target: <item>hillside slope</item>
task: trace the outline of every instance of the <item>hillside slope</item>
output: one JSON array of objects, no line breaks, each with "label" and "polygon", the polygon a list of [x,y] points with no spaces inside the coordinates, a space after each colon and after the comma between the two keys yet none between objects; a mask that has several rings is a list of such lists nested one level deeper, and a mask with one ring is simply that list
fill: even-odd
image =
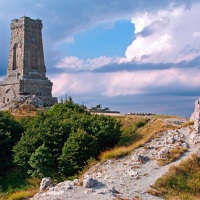
[{"label": "hillside slope", "polygon": [[[81,186],[74,185],[74,182],[65,182],[61,183],[56,186],[51,188],[45,192],[41,192],[35,195],[31,200],[45,200],[66,199],[75,200],[79,199],[84,200],[102,200],[124,199],[128,200],[143,199],[141,200],[163,199],[151,195],[146,192],[155,181],[164,174],[166,173],[171,165],[177,164],[182,160],[194,153],[199,149],[200,145],[199,143],[196,144],[190,139],[191,131],[190,127],[183,127],[176,130],[169,130],[157,133],[149,142],[133,151],[130,155],[117,159],[111,159],[104,162],[96,164],[89,169],[79,180],[80,182],[92,177],[96,184],[92,188],[88,188]],[[169,156],[171,152],[180,149],[185,150],[187,147],[187,150],[179,159],[166,165],[161,166],[157,163],[164,164],[166,160],[170,160]],[[183,119],[161,119],[167,125],[172,125],[183,124],[185,120]]]}]

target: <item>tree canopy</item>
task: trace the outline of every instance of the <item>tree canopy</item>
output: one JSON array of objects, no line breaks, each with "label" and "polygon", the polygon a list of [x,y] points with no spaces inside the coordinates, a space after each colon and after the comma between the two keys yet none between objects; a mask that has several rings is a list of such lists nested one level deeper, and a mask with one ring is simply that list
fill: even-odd
[{"label": "tree canopy", "polygon": [[15,120],[14,119],[8,112],[5,112],[1,111],[0,114],[0,159],[0,176],[8,167],[12,166],[12,155],[13,157],[12,149],[15,144],[20,140],[21,135],[23,131],[23,127],[20,124],[20,123]]},{"label": "tree canopy", "polygon": [[70,99],[60,104],[56,104],[47,111],[38,113],[35,117],[22,118],[21,123],[24,128],[24,131],[22,136],[18,143],[13,147],[14,157],[14,161],[17,165],[21,166],[34,176],[45,175],[45,171],[51,171],[55,174],[60,174],[64,176],[70,176],[77,172],[83,168],[88,159],[93,158],[97,158],[100,153],[104,150],[113,147],[119,139],[121,134],[120,125],[113,117],[93,115],[86,111],[84,107],[74,103],[72,99]]}]

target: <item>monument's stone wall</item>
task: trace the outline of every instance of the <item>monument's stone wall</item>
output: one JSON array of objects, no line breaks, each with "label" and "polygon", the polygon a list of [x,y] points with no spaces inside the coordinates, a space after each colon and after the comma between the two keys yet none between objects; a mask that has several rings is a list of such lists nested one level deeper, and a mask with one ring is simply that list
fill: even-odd
[{"label": "monument's stone wall", "polygon": [[193,121],[194,123],[194,128],[196,133],[200,133],[200,99],[199,99],[195,101],[195,106],[194,111],[191,116],[190,121]]},{"label": "monument's stone wall", "polygon": [[8,60],[7,75],[1,83],[0,81],[0,106],[5,106],[3,105],[11,102],[13,98],[18,97],[25,94],[34,95],[46,101],[51,104],[57,103],[57,98],[52,98],[52,88],[53,84],[46,76],[46,68],[44,60],[43,46],[42,37],[42,21],[37,19],[37,20],[30,19],[29,17],[23,17],[21,18],[12,20],[10,27],[11,29],[11,34],[9,54]]}]

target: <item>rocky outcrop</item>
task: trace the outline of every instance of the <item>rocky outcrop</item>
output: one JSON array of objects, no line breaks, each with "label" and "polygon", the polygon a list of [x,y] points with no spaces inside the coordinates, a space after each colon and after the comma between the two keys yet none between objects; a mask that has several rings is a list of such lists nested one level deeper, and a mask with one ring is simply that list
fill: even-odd
[{"label": "rocky outcrop", "polygon": [[51,187],[55,186],[55,185],[52,181],[50,177],[46,177],[48,178],[43,178],[40,184],[40,191],[43,191]]},{"label": "rocky outcrop", "polygon": [[190,121],[193,121],[194,123],[194,129],[195,133],[198,133],[196,134],[200,133],[200,97],[199,99],[195,101],[195,106],[194,111],[191,116]]},{"label": "rocky outcrop", "polygon": [[84,179],[83,182],[83,186],[86,188],[90,188],[94,186],[97,182],[97,180],[90,177],[88,177]]},{"label": "rocky outcrop", "polygon": [[195,108],[193,114],[191,116],[190,121],[194,122],[193,130],[190,136],[190,140],[195,144],[200,143],[200,97],[199,99],[195,101]]},{"label": "rocky outcrop", "polygon": [[9,109],[13,111],[17,110],[18,109],[23,109],[23,108],[28,106],[30,107],[39,108],[50,107],[50,104],[48,102],[44,101],[43,101],[39,98],[34,95],[22,95],[19,97],[14,97],[9,101],[11,102],[5,103],[2,107],[1,105],[0,110],[9,110]]}]

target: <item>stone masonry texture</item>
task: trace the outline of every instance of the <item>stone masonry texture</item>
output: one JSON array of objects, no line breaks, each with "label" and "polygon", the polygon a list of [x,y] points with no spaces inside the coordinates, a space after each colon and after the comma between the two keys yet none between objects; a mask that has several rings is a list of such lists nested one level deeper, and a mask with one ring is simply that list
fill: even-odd
[{"label": "stone masonry texture", "polygon": [[3,81],[0,84],[0,107],[11,102],[13,98],[18,98],[22,95],[34,95],[42,100],[47,102],[51,105],[57,102],[57,98],[52,96],[52,88],[53,84],[46,76],[46,68],[44,60],[43,46],[42,37],[42,21],[38,19],[34,20],[28,17],[22,17],[19,19],[13,19],[10,26],[11,30],[11,34],[9,54],[8,61],[7,74]]}]

